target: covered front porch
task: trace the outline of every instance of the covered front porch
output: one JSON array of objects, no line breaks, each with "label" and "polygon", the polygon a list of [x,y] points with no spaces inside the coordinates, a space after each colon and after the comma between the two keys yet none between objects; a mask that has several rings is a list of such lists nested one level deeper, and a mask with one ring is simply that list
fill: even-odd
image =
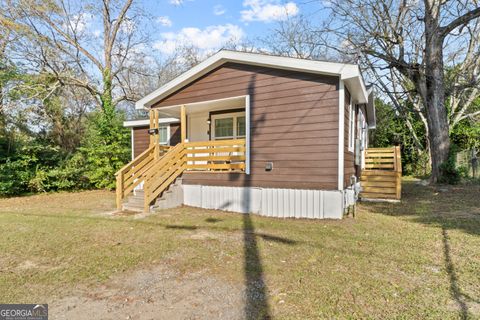
[{"label": "covered front porch", "polygon": [[155,117],[162,118],[175,118],[180,119],[181,125],[182,142],[191,142],[246,138],[249,131],[247,118],[249,118],[249,103],[248,95],[228,98],[203,101],[185,104],[162,107],[153,107],[150,112],[151,126],[155,124]]},{"label": "covered front porch", "polygon": [[158,144],[158,120],[162,118],[175,118],[180,119],[181,142],[189,148],[187,170],[222,171],[241,171],[249,174],[249,167],[247,159],[249,158],[249,129],[249,96],[240,96],[228,98],[155,108],[150,109],[150,120],[151,146]]},{"label": "covered front porch", "polygon": [[[117,206],[121,208],[124,198],[134,190],[139,188],[143,188],[143,211],[148,211],[151,203],[158,197],[181,175],[185,172],[226,173],[249,173],[249,103],[248,96],[243,96],[224,99],[206,101],[151,109],[149,113],[150,117],[149,136],[149,148],[117,172]],[[175,118],[180,119],[181,142],[173,146],[167,146],[161,145],[160,118]]]}]

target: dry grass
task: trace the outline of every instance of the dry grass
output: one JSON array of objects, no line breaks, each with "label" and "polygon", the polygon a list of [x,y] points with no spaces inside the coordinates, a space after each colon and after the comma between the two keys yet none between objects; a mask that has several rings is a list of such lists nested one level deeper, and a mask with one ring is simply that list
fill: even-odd
[{"label": "dry grass", "polygon": [[245,312],[252,318],[267,315],[277,318],[428,318],[435,319],[480,318],[480,206],[478,186],[433,188],[419,186],[407,181],[402,204],[361,204],[356,220],[349,218],[339,221],[282,220],[184,207],[138,219],[131,216],[110,216],[103,213],[113,210],[114,194],[102,191],[51,194],[0,200],[0,301],[13,303],[48,302],[68,294],[79,286],[95,288],[113,277],[153,265],[160,265],[175,269],[181,275],[201,271],[229,283],[245,285],[247,294]]}]

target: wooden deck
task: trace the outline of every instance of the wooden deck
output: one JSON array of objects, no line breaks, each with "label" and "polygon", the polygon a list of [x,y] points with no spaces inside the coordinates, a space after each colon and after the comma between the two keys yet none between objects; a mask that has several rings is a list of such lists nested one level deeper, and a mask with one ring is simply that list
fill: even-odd
[{"label": "wooden deck", "polygon": [[143,182],[144,206],[144,212],[148,212],[151,203],[158,197],[185,171],[220,172],[244,172],[246,155],[245,139],[236,139],[234,140],[226,140],[195,142],[186,142],[180,143],[173,147],[161,147],[155,140],[152,146],[116,173],[117,180],[116,191],[116,197],[117,207],[120,211],[124,200],[128,194],[132,192],[136,186]]},{"label": "wooden deck", "polygon": [[362,172],[361,179],[362,190],[359,196],[363,199],[401,200],[401,182],[402,172],[401,163],[400,146],[389,148],[370,148],[366,150],[365,159],[365,168]]}]

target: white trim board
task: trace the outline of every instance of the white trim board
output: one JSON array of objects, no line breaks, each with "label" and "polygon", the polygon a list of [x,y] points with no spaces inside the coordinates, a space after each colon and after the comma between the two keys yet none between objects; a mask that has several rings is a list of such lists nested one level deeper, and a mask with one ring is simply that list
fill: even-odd
[{"label": "white trim board", "polygon": [[246,157],[245,172],[248,176],[250,173],[250,138],[251,140],[250,123],[251,114],[250,105],[250,95],[246,95],[245,98],[245,115],[246,131],[246,135],[245,140],[246,138],[245,155]]},{"label": "white trim board", "polygon": [[355,116],[356,110],[356,106],[352,103],[352,99],[350,95],[349,106],[349,118],[348,129],[349,127],[348,134],[348,151],[353,153],[354,152],[355,142],[356,122],[355,124],[356,119]]},{"label": "white trim board", "polygon": [[135,138],[134,140],[134,132],[133,127],[130,128],[131,134],[131,160],[133,161],[135,157],[134,154],[134,144],[135,146],[134,142]]},{"label": "white trim board", "polygon": [[338,190],[343,190],[344,188],[344,135],[345,125],[344,120],[345,104],[344,106],[345,98],[344,80],[339,80],[339,120],[338,143]]},{"label": "white trim board", "polygon": [[352,89],[352,93],[357,103],[367,103],[368,96],[363,79],[360,72],[359,66],[354,64],[339,63],[293,58],[268,55],[262,54],[221,50],[201,63],[190,69],[181,75],[136,102],[135,109],[143,109],[148,108],[157,102],[225,63],[229,62],[268,67],[280,69],[296,71],[335,76],[339,76],[341,80],[345,80]]},{"label": "white trim board", "polygon": [[[149,126],[150,122],[150,120],[148,119],[144,119],[140,120],[132,120],[124,121],[123,124],[124,127],[134,127],[145,126],[145,125]],[[159,120],[159,124],[163,124],[176,123],[180,122],[179,119],[173,118],[160,118]]]}]

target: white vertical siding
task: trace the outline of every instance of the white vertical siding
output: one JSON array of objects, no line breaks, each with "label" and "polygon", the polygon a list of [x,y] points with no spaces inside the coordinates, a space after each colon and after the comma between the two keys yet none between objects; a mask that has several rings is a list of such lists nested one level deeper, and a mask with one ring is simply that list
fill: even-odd
[{"label": "white vertical siding", "polygon": [[239,187],[204,186],[198,185],[183,185],[184,193],[184,204],[191,206],[244,213],[249,212],[271,217],[289,218],[293,217],[298,218],[321,219],[325,218],[338,219],[342,218],[344,207],[344,191],[336,191],[289,189],[265,188]]}]

